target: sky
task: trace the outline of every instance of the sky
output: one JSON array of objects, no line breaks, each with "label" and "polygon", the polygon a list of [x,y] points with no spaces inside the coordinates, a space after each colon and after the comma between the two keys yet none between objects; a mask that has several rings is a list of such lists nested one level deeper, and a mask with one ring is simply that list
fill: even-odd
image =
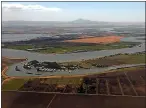
[{"label": "sky", "polygon": [[30,21],[72,21],[80,18],[88,20],[97,21],[119,22],[145,22],[145,2],[2,2],[2,21],[12,21],[17,20]]}]

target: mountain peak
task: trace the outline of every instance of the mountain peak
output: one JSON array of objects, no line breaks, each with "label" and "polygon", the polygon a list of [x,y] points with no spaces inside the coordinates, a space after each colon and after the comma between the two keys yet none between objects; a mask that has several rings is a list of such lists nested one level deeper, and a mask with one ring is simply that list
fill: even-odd
[{"label": "mountain peak", "polygon": [[76,23],[87,23],[92,22],[92,21],[80,18],[78,19],[77,19],[71,22]]}]

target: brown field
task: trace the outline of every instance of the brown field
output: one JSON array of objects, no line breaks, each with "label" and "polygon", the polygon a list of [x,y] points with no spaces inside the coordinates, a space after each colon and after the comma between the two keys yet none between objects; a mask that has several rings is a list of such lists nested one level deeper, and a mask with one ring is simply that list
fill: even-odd
[{"label": "brown field", "polygon": [[67,80],[55,79],[50,80],[49,78],[39,78],[31,79],[19,88],[17,89],[20,91],[28,91],[47,92],[66,93],[68,93],[73,94],[71,93],[80,94],[95,94],[112,96],[113,95],[121,95],[126,96],[124,95],[133,96],[145,96],[146,94],[146,93],[144,90],[146,85],[145,84],[145,79],[144,81],[145,75],[145,69],[144,67],[136,70],[130,70],[127,72],[124,71],[120,72],[103,73],[95,75],[90,75],[82,78],[84,79],[77,83],[74,82],[78,79]]},{"label": "brown field", "polygon": [[131,69],[127,71],[115,72],[98,74],[96,75],[92,75],[84,77],[81,81],[79,79],[77,80],[81,82],[75,82],[77,79],[68,80],[63,83],[61,79],[57,79],[51,80],[47,78],[39,78],[31,79],[28,81],[23,85],[16,91],[2,91],[2,108],[60,108],[58,107],[65,108],[98,108],[96,107],[103,108],[145,108],[145,101],[146,97],[145,86],[146,88],[145,81],[145,67],[140,67],[135,70]]},{"label": "brown field", "polygon": [[60,108],[58,107],[65,108],[144,108],[145,106],[145,104],[144,99],[146,98],[135,98],[129,97],[115,96],[111,97],[113,96],[101,96],[93,95],[95,96],[91,95],[93,96],[89,95],[87,96],[79,95],[56,95],[55,99],[54,99],[49,108]]},{"label": "brown field", "polygon": [[53,94],[45,93],[27,92],[8,91],[3,91],[2,94],[2,108],[145,108],[145,97],[138,97],[120,96],[114,96],[88,95],[66,94]]},{"label": "brown field", "polygon": [[[89,37],[85,36],[85,38],[80,39],[68,40],[63,41],[66,42],[71,42],[84,43],[104,43],[102,44],[110,43],[119,42],[122,37],[120,36],[111,36],[97,37]],[[80,36],[83,37],[84,37],[84,36]]]},{"label": "brown field", "polygon": [[31,93],[23,92],[25,93],[17,92],[3,92],[2,95],[2,108],[47,108],[48,103],[50,102],[54,95],[52,94],[49,95],[45,94],[35,93]]}]

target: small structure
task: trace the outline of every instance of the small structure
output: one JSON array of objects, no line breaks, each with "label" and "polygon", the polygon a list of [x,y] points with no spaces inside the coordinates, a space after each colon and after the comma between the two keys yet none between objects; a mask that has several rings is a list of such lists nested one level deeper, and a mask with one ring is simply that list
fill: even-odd
[{"label": "small structure", "polygon": [[19,70],[17,65],[15,68],[16,71],[20,71],[20,68]]}]

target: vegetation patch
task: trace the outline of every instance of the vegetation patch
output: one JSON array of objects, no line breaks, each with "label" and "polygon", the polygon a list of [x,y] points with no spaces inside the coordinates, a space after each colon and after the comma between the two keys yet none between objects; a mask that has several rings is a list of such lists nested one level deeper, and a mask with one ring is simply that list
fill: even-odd
[{"label": "vegetation patch", "polygon": [[108,56],[107,56],[100,58],[85,60],[80,61],[76,62],[77,61],[69,62],[65,62],[61,64],[65,65],[76,65],[81,68],[85,68],[98,67],[106,67],[114,65],[130,64],[134,64],[145,63],[145,53],[141,52],[143,53],[126,54],[119,54]]},{"label": "vegetation patch", "polygon": [[5,48],[14,49],[21,50],[25,50],[35,52],[44,53],[48,54],[46,53],[75,53],[80,52],[95,51],[103,50],[116,49],[125,48],[132,47],[136,45],[138,45],[141,43],[137,42],[116,42],[114,43],[101,44],[81,45],[63,45],[55,46],[51,47],[53,46],[48,46],[46,45],[42,47],[41,45],[39,46],[29,45],[25,44],[27,45],[6,45]]},{"label": "vegetation patch", "polygon": [[26,78],[22,78],[24,79],[10,79],[10,80],[5,82],[2,86],[2,90],[17,90],[23,85],[24,85],[25,82],[29,80]]}]

